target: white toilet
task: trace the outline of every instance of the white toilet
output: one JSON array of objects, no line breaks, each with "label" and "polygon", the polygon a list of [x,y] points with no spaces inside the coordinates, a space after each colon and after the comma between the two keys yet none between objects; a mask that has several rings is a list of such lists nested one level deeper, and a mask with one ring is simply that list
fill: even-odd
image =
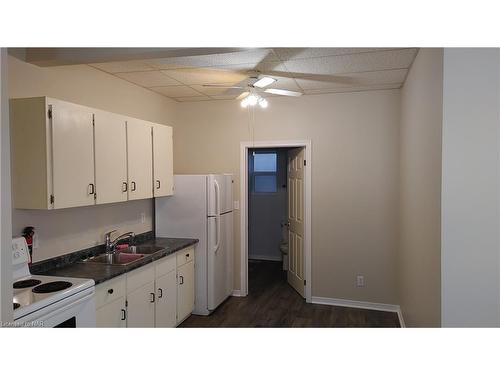
[{"label": "white toilet", "polygon": [[284,271],[288,270],[288,225],[285,221],[281,223],[282,233],[282,237],[280,245],[280,251],[282,254],[282,268]]}]

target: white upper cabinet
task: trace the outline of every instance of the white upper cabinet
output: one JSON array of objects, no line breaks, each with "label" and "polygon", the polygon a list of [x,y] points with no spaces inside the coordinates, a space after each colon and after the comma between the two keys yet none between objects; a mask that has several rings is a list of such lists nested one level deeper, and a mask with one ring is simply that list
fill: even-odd
[{"label": "white upper cabinet", "polygon": [[173,190],[173,165],[172,128],[46,97],[13,99],[10,103],[13,207],[20,209],[52,209],[84,206],[171,195]]},{"label": "white upper cabinet", "polygon": [[93,114],[90,109],[69,103],[56,101],[49,101],[49,108],[52,112],[51,126],[52,140],[52,161],[54,208],[62,208],[93,205],[95,200],[94,159],[93,126]]},{"label": "white upper cabinet", "polygon": [[127,201],[127,195],[128,185],[127,176],[127,138],[126,121],[125,117],[111,113],[102,111],[95,111],[94,117],[95,149],[96,203],[100,204]]},{"label": "white upper cabinet", "polygon": [[129,189],[128,200],[151,198],[153,197],[152,188],[152,124],[144,121],[133,119],[127,119],[127,141],[128,163],[128,182]]},{"label": "white upper cabinet", "polygon": [[170,126],[158,125],[153,125],[153,172],[154,180],[153,193],[155,197],[168,196],[173,194],[173,142],[172,129]]}]

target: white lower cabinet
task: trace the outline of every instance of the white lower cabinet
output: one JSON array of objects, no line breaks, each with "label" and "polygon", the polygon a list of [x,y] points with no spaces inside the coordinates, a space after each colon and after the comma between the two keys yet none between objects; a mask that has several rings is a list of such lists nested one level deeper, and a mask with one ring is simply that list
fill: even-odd
[{"label": "white lower cabinet", "polygon": [[[194,308],[194,267],[193,254],[190,254],[190,260],[177,267],[177,324],[181,323],[184,320],[191,314]],[[177,256],[178,262],[180,257],[185,258],[186,254],[180,254]]]},{"label": "white lower cabinet", "polygon": [[125,297],[121,297],[101,307],[96,309],[96,326],[106,328],[126,328],[126,301]]},{"label": "white lower cabinet", "polygon": [[96,312],[96,327],[102,327],[115,328],[126,327],[126,279],[125,275],[123,275],[97,285],[95,294]]},{"label": "white lower cabinet", "polygon": [[157,297],[155,309],[155,327],[168,328],[175,327],[177,322],[176,318],[177,310],[177,304],[176,275],[176,271],[174,270],[160,277],[155,280],[156,294]]},{"label": "white lower cabinet", "polygon": [[176,253],[134,270],[96,286],[96,317],[97,327],[159,327],[166,328],[175,327],[189,316],[194,308],[194,247],[189,247]]}]

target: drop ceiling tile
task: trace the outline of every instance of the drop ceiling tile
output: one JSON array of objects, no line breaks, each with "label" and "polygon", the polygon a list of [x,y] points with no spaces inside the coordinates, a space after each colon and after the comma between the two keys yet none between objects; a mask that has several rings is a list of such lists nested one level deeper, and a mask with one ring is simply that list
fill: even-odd
[{"label": "drop ceiling tile", "polygon": [[109,73],[136,72],[143,71],[150,71],[155,69],[142,60],[133,60],[131,61],[124,61],[112,62],[100,63],[88,64],[91,66]]},{"label": "drop ceiling tile", "polygon": [[361,53],[368,52],[372,52],[388,50],[392,48],[274,48],[274,50],[278,56],[282,61],[298,59],[321,57],[343,55]]},{"label": "drop ceiling tile", "polygon": [[[196,90],[197,91],[209,96],[222,95],[238,95],[242,92],[246,90],[246,86],[241,85],[242,89],[231,88],[215,87],[206,87],[202,85],[191,85],[190,87]],[[237,81],[236,83],[228,83],[225,85],[230,86],[238,86],[238,85]]]},{"label": "drop ceiling tile", "polygon": [[323,57],[297,60],[287,60],[284,64],[289,73],[294,75],[294,73],[305,74],[312,74],[329,75],[354,72],[361,72],[392,69],[408,68],[415,56],[417,49],[402,49],[397,50],[363,53],[359,54]]},{"label": "drop ceiling tile", "polygon": [[190,87],[186,86],[166,86],[162,87],[153,87],[150,89],[163,95],[171,98],[190,97],[203,96],[203,95]]},{"label": "drop ceiling tile", "polygon": [[161,72],[183,84],[192,85],[196,85],[213,83],[239,82],[247,78],[247,75],[241,72],[227,70],[196,68],[164,70]]},{"label": "drop ceiling tile", "polygon": [[324,89],[319,89],[303,90],[306,95],[322,94],[335,93],[348,92],[369,91],[374,90],[397,89],[401,87],[401,84],[380,84],[382,85],[360,86],[355,86],[338,88]]},{"label": "drop ceiling tile", "polygon": [[199,96],[195,97],[180,97],[173,99],[179,102],[195,102],[204,101],[208,101],[212,100],[210,97],[206,96]]},{"label": "drop ceiling tile", "polygon": [[180,83],[169,77],[159,71],[149,71],[147,72],[139,72],[121,73],[117,73],[116,76],[141,86],[146,87],[163,86],[178,85]]},{"label": "drop ceiling tile", "polygon": [[387,70],[359,73],[353,73],[333,75],[327,79],[326,77],[321,80],[309,79],[296,79],[297,84],[304,90],[319,89],[341,88],[357,86],[365,86],[381,84],[401,84],[404,82],[408,69],[398,69],[396,70]]},{"label": "drop ceiling tile", "polygon": [[148,60],[149,65],[159,69],[167,69],[184,68],[188,67],[192,68],[199,67],[208,67],[243,64],[257,64],[263,61],[278,61],[277,57],[271,49],[252,49],[244,51],[216,54],[181,57],[175,57],[169,58]]},{"label": "drop ceiling tile", "polygon": [[210,96],[212,99],[217,100],[233,100],[237,98],[239,94],[235,95],[214,95]]}]

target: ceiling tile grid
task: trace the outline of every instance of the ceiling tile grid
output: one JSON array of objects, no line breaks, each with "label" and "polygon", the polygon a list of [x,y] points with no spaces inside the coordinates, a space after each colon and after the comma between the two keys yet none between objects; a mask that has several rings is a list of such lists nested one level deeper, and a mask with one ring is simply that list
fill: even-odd
[{"label": "ceiling tile grid", "polygon": [[[416,48],[258,48],[234,52],[154,59],[97,63],[88,65],[180,102],[234,99],[246,89],[249,83],[253,82],[251,78],[260,75],[269,76],[277,80],[267,87],[301,92],[306,95],[312,95],[337,92],[350,92],[400,88],[405,81],[408,70],[418,51]],[[237,86],[242,88],[207,87],[203,85],[214,85]]]}]

